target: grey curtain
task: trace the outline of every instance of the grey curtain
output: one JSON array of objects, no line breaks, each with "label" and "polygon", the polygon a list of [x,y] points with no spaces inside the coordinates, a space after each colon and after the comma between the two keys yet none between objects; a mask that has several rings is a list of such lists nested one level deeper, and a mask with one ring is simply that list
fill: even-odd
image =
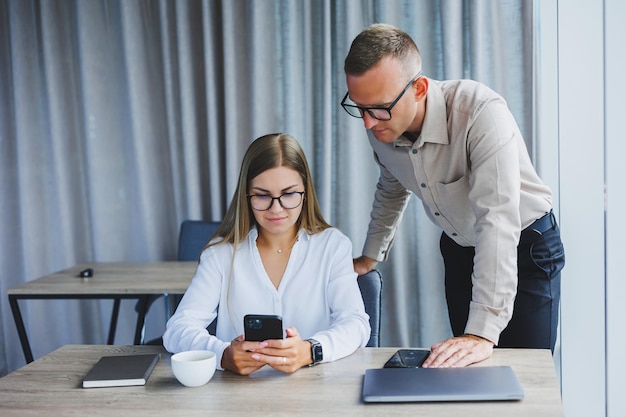
[{"label": "grey curtain", "polygon": [[[361,121],[347,116],[338,104],[345,92],[343,61],[353,37],[371,22],[387,22],[401,27],[414,37],[423,54],[425,74],[432,78],[472,78],[485,82],[506,97],[530,145],[532,137],[532,1],[517,0],[469,1],[457,0],[310,0],[205,0],[0,0],[0,376],[25,364],[8,303],[6,289],[82,262],[175,260],[178,229],[182,219],[221,219],[231,198],[243,153],[250,141],[265,133],[284,131],[298,138],[308,155],[325,217],[353,240],[355,257],[359,255],[365,237],[377,172]],[[384,278],[382,341],[385,346],[428,346],[450,335],[443,293],[442,264],[438,250],[439,230],[427,221],[420,203],[414,199],[409,205],[388,261],[380,265]],[[22,301],[21,305],[35,358],[67,343],[105,343],[111,301]],[[123,301],[116,343],[131,343],[135,316],[132,301]],[[164,323],[164,309],[158,302],[148,316],[147,338],[161,334]]]}]

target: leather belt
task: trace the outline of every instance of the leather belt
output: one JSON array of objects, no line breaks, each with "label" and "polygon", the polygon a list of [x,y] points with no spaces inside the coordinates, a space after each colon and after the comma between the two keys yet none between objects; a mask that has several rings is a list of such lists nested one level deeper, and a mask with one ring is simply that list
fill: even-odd
[{"label": "leather belt", "polygon": [[557,225],[556,219],[554,215],[553,210],[550,210],[550,212],[538,219],[529,226],[522,231],[522,235],[525,232],[534,232],[540,235],[549,230],[554,229]]}]

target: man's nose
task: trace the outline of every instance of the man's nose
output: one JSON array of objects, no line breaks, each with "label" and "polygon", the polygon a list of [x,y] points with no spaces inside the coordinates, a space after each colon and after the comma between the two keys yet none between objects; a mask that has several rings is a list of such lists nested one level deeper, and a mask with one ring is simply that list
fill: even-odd
[{"label": "man's nose", "polygon": [[370,129],[378,124],[379,120],[373,117],[366,111],[365,113],[364,111],[363,118],[364,126],[366,129]]}]

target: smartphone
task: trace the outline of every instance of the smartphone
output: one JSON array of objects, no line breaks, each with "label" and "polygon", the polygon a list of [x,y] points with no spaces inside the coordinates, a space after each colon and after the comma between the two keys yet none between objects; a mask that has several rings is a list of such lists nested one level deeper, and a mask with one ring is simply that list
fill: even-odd
[{"label": "smartphone", "polygon": [[272,339],[283,339],[283,330],[282,317],[275,315],[266,315],[250,314],[244,316],[244,333],[246,341],[262,341]]},{"label": "smartphone", "polygon": [[384,368],[419,368],[430,354],[430,350],[424,349],[401,349],[396,351],[392,357],[385,363]]}]

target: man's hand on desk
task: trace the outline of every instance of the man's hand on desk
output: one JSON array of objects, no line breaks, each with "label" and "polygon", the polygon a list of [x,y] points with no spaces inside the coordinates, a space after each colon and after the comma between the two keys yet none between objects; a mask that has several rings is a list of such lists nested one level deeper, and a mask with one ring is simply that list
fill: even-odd
[{"label": "man's hand on desk", "polygon": [[425,368],[450,367],[462,367],[485,360],[492,355],[494,343],[486,339],[472,335],[464,335],[462,336],[450,338],[431,347],[431,353],[422,366]]},{"label": "man's hand on desk", "polygon": [[291,373],[312,362],[311,357],[311,346],[309,342],[303,341],[298,332],[293,326],[286,329],[287,339],[268,340],[260,342],[245,341],[243,334],[235,338],[224,352],[222,360],[222,367],[241,375],[248,375],[267,365],[282,372]]}]

